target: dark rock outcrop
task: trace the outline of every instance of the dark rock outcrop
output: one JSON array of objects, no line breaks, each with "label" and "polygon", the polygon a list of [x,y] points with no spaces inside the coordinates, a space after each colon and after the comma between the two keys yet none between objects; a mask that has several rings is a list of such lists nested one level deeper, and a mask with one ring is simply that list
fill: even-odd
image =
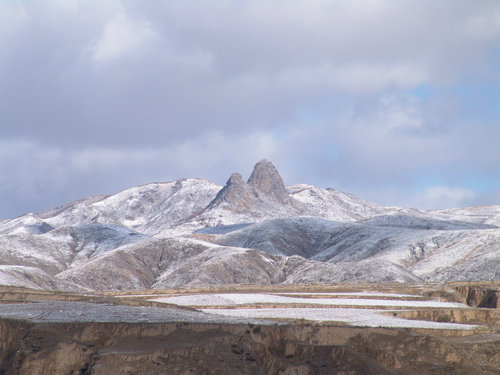
[{"label": "dark rock outcrop", "polygon": [[290,204],[291,199],[286,189],[283,181],[277,170],[273,164],[267,160],[264,159],[256,164],[252,173],[247,183],[256,190],[260,197],[263,197],[277,203],[286,204]]},{"label": "dark rock outcrop", "polygon": [[229,209],[236,212],[242,212],[263,204],[283,206],[289,206],[295,204],[286,189],[283,181],[277,170],[273,164],[266,160],[262,160],[255,165],[253,172],[247,182],[243,181],[242,176],[238,173],[233,173],[223,188],[219,192],[215,198],[207,207],[207,209],[213,208],[223,203],[227,203]]},{"label": "dark rock outcrop", "polygon": [[212,202],[208,205],[207,209],[209,209],[225,202],[229,204],[235,211],[239,212],[247,210],[255,205],[255,195],[251,188],[243,181],[242,176],[238,173],[233,173],[226,183],[226,185],[219,192]]}]

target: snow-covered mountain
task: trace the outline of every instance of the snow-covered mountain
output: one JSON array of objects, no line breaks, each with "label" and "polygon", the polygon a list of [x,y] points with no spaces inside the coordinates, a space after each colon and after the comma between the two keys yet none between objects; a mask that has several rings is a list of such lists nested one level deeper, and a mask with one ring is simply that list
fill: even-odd
[{"label": "snow-covered mountain", "polygon": [[234,173],[223,187],[202,179],[186,179],[163,183],[154,183],[125,190],[113,195],[86,198],[43,213],[31,214],[0,222],[0,284],[50,289],[89,289],[102,290],[163,288],[218,284],[264,284],[312,282],[500,280],[500,206],[491,206],[429,211],[380,206],[336,190],[319,188],[305,184],[285,186],[277,170],[268,160],[257,163],[247,182],[239,173]]}]

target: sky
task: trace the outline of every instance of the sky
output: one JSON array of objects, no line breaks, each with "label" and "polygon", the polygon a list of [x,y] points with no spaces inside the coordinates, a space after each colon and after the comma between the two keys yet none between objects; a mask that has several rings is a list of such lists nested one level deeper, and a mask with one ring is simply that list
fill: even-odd
[{"label": "sky", "polygon": [[41,211],[87,196],[114,193],[133,186],[188,177],[204,178],[223,185],[232,172],[240,172],[246,179],[257,161],[266,158],[275,164],[287,185],[302,183],[338,189],[383,205],[435,209],[500,203],[500,1],[496,0],[153,0],[0,0],[0,219]]}]

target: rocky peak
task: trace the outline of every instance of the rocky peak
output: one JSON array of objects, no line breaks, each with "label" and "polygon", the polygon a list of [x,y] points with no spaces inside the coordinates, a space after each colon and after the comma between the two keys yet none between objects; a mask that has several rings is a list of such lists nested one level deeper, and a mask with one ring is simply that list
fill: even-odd
[{"label": "rocky peak", "polygon": [[226,203],[225,208],[237,212],[245,211],[249,209],[258,207],[263,208],[263,204],[265,205],[278,203],[280,205],[293,205],[293,201],[290,197],[280,176],[277,170],[272,163],[266,160],[262,160],[256,164],[248,182],[243,181],[242,176],[238,173],[233,173],[222,190],[220,190],[215,199],[208,205],[208,209],[215,207],[222,203]]},{"label": "rocky peak", "polygon": [[274,165],[269,161],[264,159],[257,163],[248,181],[248,185],[257,190],[257,192],[263,194],[266,198],[279,203],[290,203],[290,198],[284,184],[282,179]]},{"label": "rocky peak", "polygon": [[233,207],[235,211],[243,211],[255,205],[254,200],[255,195],[239,173],[233,173],[228,180],[223,188],[218,193],[214,200],[209,204],[208,209],[224,202],[228,203]]},{"label": "rocky peak", "polygon": [[234,186],[245,185],[245,182],[244,182],[242,177],[241,174],[237,173],[232,173],[232,174],[226,183],[226,186]]}]

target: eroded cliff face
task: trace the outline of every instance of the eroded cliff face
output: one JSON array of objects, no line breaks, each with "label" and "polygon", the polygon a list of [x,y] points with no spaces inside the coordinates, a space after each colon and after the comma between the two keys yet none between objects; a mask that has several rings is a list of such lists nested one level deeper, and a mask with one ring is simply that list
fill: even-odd
[{"label": "eroded cliff face", "polygon": [[464,297],[466,304],[473,307],[488,308],[496,309],[500,308],[499,300],[500,298],[500,290],[498,286],[493,286],[489,287],[484,285],[461,285],[454,288]]},{"label": "eroded cliff face", "polygon": [[441,336],[394,329],[375,329],[313,325],[282,325],[266,326],[242,324],[157,323],[153,324],[129,323],[28,323],[4,319],[0,324],[0,374],[38,374],[42,375],[93,374],[266,374],[295,374],[299,375],[318,374],[377,374],[498,374],[500,366],[500,335],[484,334],[448,337],[442,331]]},{"label": "eroded cliff face", "polygon": [[499,290],[492,289],[476,288],[470,288],[467,297],[467,304],[470,306],[474,306],[488,308],[495,308],[495,309],[499,307],[498,302],[500,294]]}]

